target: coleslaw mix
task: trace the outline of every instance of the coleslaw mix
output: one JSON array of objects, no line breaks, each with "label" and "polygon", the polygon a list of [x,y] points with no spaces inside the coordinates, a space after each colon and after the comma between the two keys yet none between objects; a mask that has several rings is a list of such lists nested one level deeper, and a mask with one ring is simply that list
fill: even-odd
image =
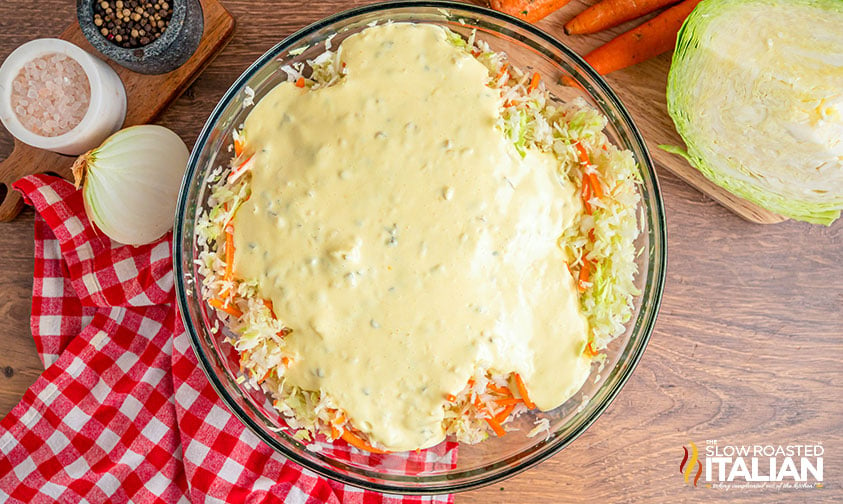
[{"label": "coleslaw mix", "polygon": [[[508,62],[506,54],[493,51],[484,41],[476,40],[473,32],[467,39],[446,29],[450,43],[473,56],[488,69],[489,87],[499,90],[502,104],[497,125],[522,157],[528,148],[552,153],[559,162],[558,175],[571,181],[579,190],[584,210],[556,241],[567,257],[567,266],[577,283],[581,310],[590,325],[589,343],[583,351],[596,362],[605,358],[601,351],[624,330],[633,313],[633,297],[639,294],[634,282],[637,273],[635,241],[639,233],[639,175],[631,152],[614,147],[604,132],[608,120],[580,98],[564,103],[552,98],[537,73],[528,74]],[[196,224],[199,253],[196,263],[202,281],[201,293],[230,332],[226,340],[239,352],[241,385],[265,391],[272,399],[272,403],[300,441],[309,441],[319,433],[331,440],[342,438],[358,448],[375,452],[383,451],[352,425],[332,398],[318,391],[303,390],[285,383],[284,373],[294,356],[286,354],[284,338],[290,331],[283,322],[283,313],[275,313],[272,303],[259,297],[257,282],[233,277],[233,239],[229,225],[240,205],[250,197],[250,157],[245,155],[248,138],[240,131],[234,133],[230,166],[216,168],[210,175],[209,210],[202,211]],[[460,442],[477,443],[491,436],[503,436],[516,418],[535,407],[518,374],[502,375],[479,369],[460,393],[449,397],[444,421],[446,433]],[[283,68],[292,83],[313,90],[333,85],[343,78],[342,46],[333,51],[328,39],[325,52],[313,60]],[[528,435],[532,437],[549,428],[549,422],[543,418]],[[247,88],[244,106],[253,105],[254,91]],[[212,331],[222,330],[218,324]]]}]

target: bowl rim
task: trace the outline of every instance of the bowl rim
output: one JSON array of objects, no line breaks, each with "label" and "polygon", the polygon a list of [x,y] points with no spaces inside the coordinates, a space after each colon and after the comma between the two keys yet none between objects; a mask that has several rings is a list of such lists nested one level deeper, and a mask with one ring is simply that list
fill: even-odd
[{"label": "bowl rim", "polygon": [[[667,234],[663,202],[656,172],[647,145],[626,108],[601,76],[580,56],[554,37],[533,25],[514,17],[482,6],[448,0],[400,0],[380,2],[356,7],[330,15],[300,29],[283,39],[265,52],[240,74],[218,102],[199,134],[192,150],[180,190],[175,217],[173,252],[177,306],[191,346],[203,371],[217,394],[233,415],[259,438],[284,457],[324,477],[361,488],[385,493],[411,495],[431,495],[461,492],[493,484],[525,471],[558,453],[590,428],[614,400],[637,366],[648,344],[659,312],[663,294],[667,261]],[[190,208],[187,199],[191,183],[197,171],[200,153],[196,146],[204,145],[208,140],[223,111],[240,92],[254,73],[300,39],[325,27],[355,16],[410,8],[455,9],[475,15],[487,16],[515,26],[574,61],[614,108],[616,122],[621,124],[628,134],[630,143],[641,150],[636,155],[640,170],[649,174],[653,192],[647,195],[652,214],[659,225],[650,227],[652,256],[656,259],[649,262],[648,283],[642,295],[650,291],[651,308],[640,327],[640,343],[623,363],[628,368],[605,394],[602,402],[582,421],[581,428],[564,439],[551,441],[556,444],[509,467],[502,468],[490,474],[470,481],[437,483],[433,486],[401,486],[400,482],[390,483],[375,482],[362,476],[335,473],[303,457],[272,439],[228,394],[220,377],[213,372],[213,365],[202,349],[198,334],[189,316],[186,282],[182,268],[184,221],[183,214]]]}]

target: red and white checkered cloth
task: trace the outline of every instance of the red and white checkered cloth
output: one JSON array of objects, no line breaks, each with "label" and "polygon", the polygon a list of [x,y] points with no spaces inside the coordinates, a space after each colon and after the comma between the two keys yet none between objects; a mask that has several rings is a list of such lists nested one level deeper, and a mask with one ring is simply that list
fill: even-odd
[{"label": "red and white checkered cloth", "polygon": [[121,246],[96,233],[84,213],[81,193],[65,180],[43,175],[24,177],[14,185],[35,208],[35,266],[32,315],[33,336],[46,370],[25,394],[22,400],[0,423],[0,502],[143,502],[310,502],[397,503],[452,502],[451,496],[426,497],[392,496],[366,491],[327,480],[278,455],[241,424],[224,406],[198,365],[174,305],[171,236],[144,247]]}]

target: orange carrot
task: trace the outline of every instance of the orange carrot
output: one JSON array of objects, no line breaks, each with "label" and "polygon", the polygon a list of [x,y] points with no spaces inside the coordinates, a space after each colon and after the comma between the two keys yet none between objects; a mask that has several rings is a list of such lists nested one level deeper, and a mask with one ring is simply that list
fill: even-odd
[{"label": "orange carrot", "polygon": [[[230,184],[235,183],[238,179],[252,168],[254,164],[253,162],[254,154],[252,154],[242,163],[236,168],[232,170],[227,179]],[[248,200],[248,198],[245,200],[244,201]]]},{"label": "orange carrot", "polygon": [[508,74],[508,67],[509,63],[507,62],[502,65],[502,66],[495,80],[497,81],[501,79],[505,74]]},{"label": "orange carrot", "polygon": [[522,402],[522,399],[513,397],[507,397],[503,398],[494,400],[495,403],[501,406],[505,406],[514,405],[520,402]]},{"label": "orange carrot", "polygon": [[233,234],[230,226],[225,227],[225,258],[226,262],[225,271],[223,279],[226,281],[230,281],[232,279],[233,275],[234,247],[233,240]]},{"label": "orange carrot", "polygon": [[579,159],[581,164],[586,166],[590,164],[590,159],[587,152],[584,147],[580,142],[576,142],[578,143],[574,144],[577,151]]},{"label": "orange carrot", "polygon": [[447,394],[446,396],[446,400],[450,402],[455,402],[456,400],[456,396],[453,394]]},{"label": "orange carrot", "polygon": [[527,92],[530,93],[535,90],[538,86],[540,81],[540,76],[538,72],[537,72],[532,75],[531,81],[527,89]]},{"label": "orange carrot", "polygon": [[273,318],[275,318],[274,309],[273,304],[271,300],[265,300],[264,298],[263,302],[264,306],[269,310]]},{"label": "orange carrot", "polygon": [[586,174],[583,174],[581,188],[581,198],[583,202],[584,207],[587,214],[591,215],[593,212],[590,202],[592,195],[590,184],[589,180]]},{"label": "orange carrot", "polygon": [[595,197],[599,199],[603,197],[604,193],[602,189],[602,186],[599,181],[595,173],[587,173],[587,175],[591,189]]},{"label": "orange carrot", "polygon": [[490,4],[492,8],[499,11],[519,18],[532,23],[541,19],[564,6],[570,2],[570,0],[490,0]]},{"label": "orange carrot", "polygon": [[212,298],[207,302],[212,306],[229,314],[235,317],[241,317],[242,313],[235,305],[231,304],[227,304],[223,301],[215,298]]},{"label": "orange carrot", "polygon": [[372,446],[361,438],[356,435],[349,430],[346,429],[342,434],[342,439],[356,448],[374,453],[381,454],[389,453],[389,452],[378,449]]},{"label": "orange carrot", "polygon": [[295,86],[300,88],[304,88],[305,86],[305,80],[303,77],[299,77],[297,81],[295,82]]},{"label": "orange carrot", "polygon": [[579,273],[578,278],[578,290],[583,293],[588,287],[588,283],[590,278],[591,268],[591,263],[588,261],[584,261]]},{"label": "orange carrot", "polygon": [[602,0],[583,11],[565,24],[564,29],[565,33],[570,35],[595,33],[618,25],[630,20],[638,18],[665,6],[677,3],[677,0]]},{"label": "orange carrot", "polygon": [[258,382],[259,385],[263,383],[269,376],[271,372],[271,370],[269,371],[267,371],[264,375]]},{"label": "orange carrot", "polygon": [[519,393],[527,408],[531,410],[536,408],[536,406],[530,399],[528,395],[526,387],[519,374],[515,372],[514,376]]},{"label": "orange carrot", "polygon": [[[603,197],[604,193],[602,187],[596,174],[584,171],[583,182],[583,191],[587,182],[590,193],[599,199]],[[587,167],[590,163],[589,155],[582,144],[578,142],[575,146],[578,152],[579,159],[581,164]]]},{"label": "orange carrot", "polygon": [[585,352],[588,356],[593,357],[597,357],[599,354],[599,352],[595,350],[592,346],[592,342],[590,340],[586,346],[585,351]]},{"label": "orange carrot", "polygon": [[510,390],[504,387],[501,387],[490,381],[487,384],[487,389],[488,389],[499,394],[507,396],[511,396],[512,394]]},{"label": "orange carrot", "polygon": [[515,408],[515,404],[509,404],[504,410],[499,413],[494,417],[497,422],[502,424],[509,416]]},{"label": "orange carrot", "polygon": [[490,426],[498,437],[503,437],[506,433],[506,432],[496,418],[492,417],[487,417],[485,420]]},{"label": "orange carrot", "polygon": [[585,59],[596,71],[602,75],[633,65],[672,50],[675,46],[678,31],[687,17],[701,0],[686,0],[670,8],[643,24],[614,38],[586,55]]}]

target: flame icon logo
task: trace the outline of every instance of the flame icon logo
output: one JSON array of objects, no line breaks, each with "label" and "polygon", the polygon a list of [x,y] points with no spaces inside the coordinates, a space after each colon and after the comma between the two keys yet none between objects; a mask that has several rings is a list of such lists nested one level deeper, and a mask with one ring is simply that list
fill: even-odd
[{"label": "flame icon logo", "polygon": [[696,487],[702,472],[702,468],[701,463],[698,458],[698,449],[694,442],[690,441],[690,447],[691,445],[690,458],[688,448],[683,446],[684,456],[680,464],[680,473],[684,475],[685,484],[691,484],[691,476],[696,465],[696,473],[693,479],[693,486]]}]

